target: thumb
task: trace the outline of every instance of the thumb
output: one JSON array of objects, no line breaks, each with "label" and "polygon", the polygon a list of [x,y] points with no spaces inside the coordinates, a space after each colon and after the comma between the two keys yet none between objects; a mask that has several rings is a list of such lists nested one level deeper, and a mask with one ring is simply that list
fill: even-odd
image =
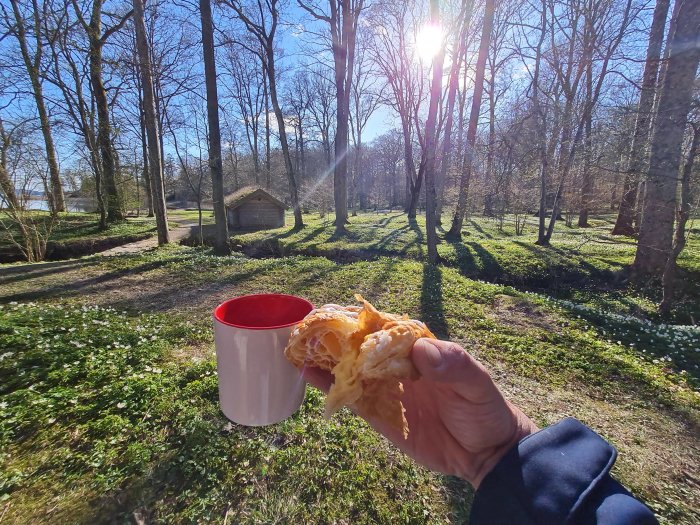
[{"label": "thumb", "polygon": [[412,361],[422,378],[433,382],[449,384],[457,394],[471,401],[489,400],[495,395],[500,397],[500,392],[494,383],[485,367],[457,344],[446,341],[422,338],[415,343],[412,350]]}]

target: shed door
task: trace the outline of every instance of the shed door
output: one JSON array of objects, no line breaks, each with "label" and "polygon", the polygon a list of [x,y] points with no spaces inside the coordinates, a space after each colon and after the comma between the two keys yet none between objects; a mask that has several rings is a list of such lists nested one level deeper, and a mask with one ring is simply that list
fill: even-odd
[{"label": "shed door", "polygon": [[279,209],[277,206],[270,202],[262,200],[252,200],[241,205],[239,209],[240,227],[246,229],[262,228],[275,227],[278,221]]}]

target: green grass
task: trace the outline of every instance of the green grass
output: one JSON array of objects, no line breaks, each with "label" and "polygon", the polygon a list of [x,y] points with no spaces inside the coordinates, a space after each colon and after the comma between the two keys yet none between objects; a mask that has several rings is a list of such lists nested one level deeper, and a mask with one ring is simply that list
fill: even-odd
[{"label": "green grass", "polygon": [[[191,223],[198,223],[198,211],[189,209],[170,209],[167,211],[169,220],[184,220],[191,221]],[[213,211],[209,210],[202,210],[202,221],[203,225],[214,224],[214,220]]]},{"label": "green grass", "polygon": [[0,502],[12,523],[34,523],[44,516],[54,523],[130,522],[134,509],[145,508],[150,520],[160,523],[220,522],[227,512],[238,522],[322,523],[342,515],[357,523],[428,523],[436,516],[463,517],[471,493],[463,482],[443,479],[413,465],[408,459],[389,447],[363,423],[346,412],[328,425],[321,417],[321,395],[311,389],[301,410],[284,423],[255,430],[228,423],[217,408],[216,364],[211,357],[199,363],[178,363],[169,358],[173,348],[210,340],[209,332],[189,323],[159,316],[126,317],[113,309],[60,304],[42,305],[30,303],[5,306],[0,312],[0,339],[5,349],[0,362],[1,389],[0,416]]},{"label": "green grass", "polygon": [[[99,215],[91,213],[60,213],[49,238],[52,242],[66,243],[78,241],[88,241],[131,236],[147,236],[156,234],[155,220],[151,218],[130,218],[123,222],[111,224],[106,230],[99,229]],[[48,224],[50,217],[49,212],[31,212],[33,220],[40,224],[42,222]],[[0,246],[6,246],[11,244],[8,231],[3,229],[0,233]],[[4,222],[11,226],[11,233],[16,236],[20,233],[17,228],[10,220],[3,217]]]},{"label": "green grass", "polygon": [[[607,301],[610,305],[623,306],[627,313],[655,316],[655,305],[659,300],[659,286],[634,286],[626,282],[624,272],[633,261],[637,242],[631,238],[610,235],[614,217],[604,216],[591,220],[591,228],[571,228],[558,223],[549,247],[536,246],[536,219],[531,216],[522,236],[515,236],[512,217],[507,217],[501,230],[497,220],[480,217],[465,221],[462,242],[449,242],[442,239],[437,249],[444,265],[459,269],[462,276],[534,289],[544,289],[565,298],[590,301]],[[351,218],[345,235],[336,237],[330,215],[323,219],[315,215],[304,216],[306,228],[296,231],[290,227],[250,233],[236,233],[231,240],[251,254],[296,254],[317,255],[348,261],[386,256],[423,260],[425,256],[425,219],[421,216],[410,222],[404,214],[395,212],[388,214],[365,213]],[[697,234],[690,236],[688,246],[679,259],[679,265],[686,273],[681,299],[673,316],[683,322],[700,318],[700,239]],[[618,301],[621,296],[627,301]]]},{"label": "green grass", "polygon": [[683,473],[696,470],[700,398],[700,329],[662,324],[614,314],[604,308],[517,291],[513,287],[470,280],[458,268],[429,266],[412,259],[390,258],[339,264],[323,257],[295,256],[278,259],[218,258],[196,248],[172,247],[140,255],[85,259],[82,266],[51,267],[33,274],[0,274],[0,418],[0,505],[10,522],[94,523],[111,520],[126,521],[139,508],[155,523],[221,523],[228,512],[228,523],[344,523],[463,523],[468,513],[471,494],[464,482],[430,473],[416,466],[345,411],[328,423],[321,418],[322,397],[310,388],[302,411],[282,424],[253,429],[228,424],[218,410],[210,321],[211,308],[224,298],[245,293],[280,292],[303,295],[316,304],[353,302],[353,294],[361,293],[380,308],[421,318],[441,337],[458,341],[489,365],[510,397],[542,425],[572,414],[599,431],[621,450],[615,475],[656,510],[664,523],[697,523],[700,494]]}]

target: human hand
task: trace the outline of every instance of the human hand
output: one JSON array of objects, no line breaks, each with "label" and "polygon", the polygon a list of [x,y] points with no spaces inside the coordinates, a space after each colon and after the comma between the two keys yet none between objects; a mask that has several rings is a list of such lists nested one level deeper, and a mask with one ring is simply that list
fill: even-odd
[{"label": "human hand", "polygon": [[[372,427],[419,463],[432,470],[461,477],[477,488],[485,476],[498,462],[504,454],[522,438],[538,430],[537,426],[516,407],[505,399],[485,368],[458,345],[450,342],[421,338],[413,346],[411,357],[421,377],[416,380],[402,380],[404,392],[401,398],[410,430],[408,438],[404,439],[401,431],[376,418],[364,417]],[[306,368],[303,373],[308,382],[327,393],[333,381],[331,373],[315,368]],[[361,411],[356,414],[363,417]]]}]

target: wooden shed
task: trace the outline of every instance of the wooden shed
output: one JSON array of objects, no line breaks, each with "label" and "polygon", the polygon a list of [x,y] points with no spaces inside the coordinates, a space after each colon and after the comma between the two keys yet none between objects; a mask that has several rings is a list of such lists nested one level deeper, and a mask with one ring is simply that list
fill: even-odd
[{"label": "wooden shed", "polygon": [[224,197],[228,224],[231,229],[255,230],[284,227],[285,223],[285,212],[286,204],[260,187],[246,187]]}]

